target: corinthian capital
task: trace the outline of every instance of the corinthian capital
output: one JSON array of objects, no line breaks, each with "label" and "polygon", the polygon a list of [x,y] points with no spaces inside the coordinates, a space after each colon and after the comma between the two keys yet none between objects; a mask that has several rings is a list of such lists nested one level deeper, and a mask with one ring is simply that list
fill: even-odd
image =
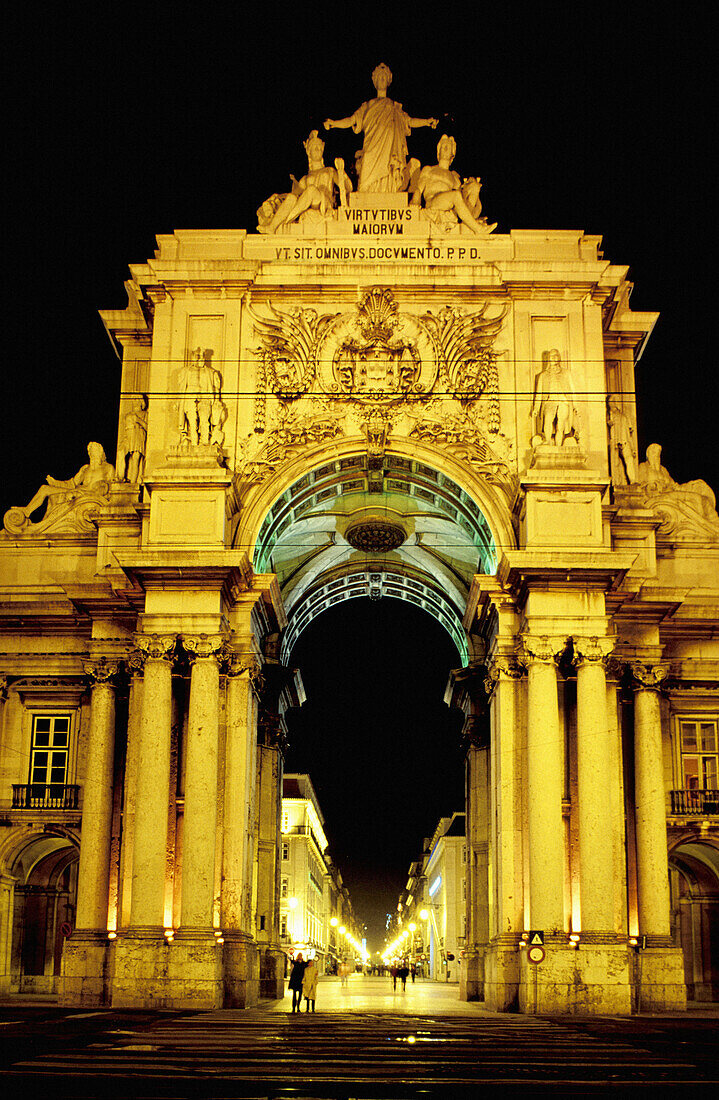
[{"label": "corinthian capital", "polygon": [[595,636],[585,637],[573,636],[574,662],[578,665],[585,663],[601,663],[605,669],[617,642],[613,637],[599,637]]},{"label": "corinthian capital", "polygon": [[635,690],[659,690],[669,671],[667,665],[657,664],[645,664],[641,662],[633,662],[630,666],[631,675],[634,683]]},{"label": "corinthian capital", "polygon": [[484,684],[488,696],[492,695],[497,684],[501,678],[515,680],[520,678],[523,674],[523,668],[515,654],[496,654],[489,662],[487,666],[487,673]]},{"label": "corinthian capital", "polygon": [[517,649],[517,661],[524,667],[529,667],[530,664],[537,663],[554,664],[566,648],[566,639],[554,636],[522,634]]},{"label": "corinthian capital", "polygon": [[117,678],[120,668],[120,663],[115,660],[109,660],[102,655],[100,658],[92,659],[84,662],[84,667],[85,675],[90,679],[92,686],[100,684],[109,684]]},{"label": "corinthian capital", "polygon": [[149,658],[172,661],[175,655],[177,636],[173,634],[169,635],[147,634],[135,634],[135,642],[137,649],[134,657],[143,663]]},{"label": "corinthian capital", "polygon": [[0,675],[0,702],[4,702],[7,698],[8,679],[5,675]]},{"label": "corinthian capital", "polygon": [[203,633],[196,635],[182,635],[182,646],[190,660],[214,658],[219,662],[225,656],[226,640],[223,635],[208,635]]},{"label": "corinthian capital", "polygon": [[227,657],[224,671],[227,676],[233,678],[238,678],[244,675],[248,676],[250,686],[255,695],[259,698],[264,689],[265,683],[261,671],[261,664],[259,660],[254,654],[242,655],[229,653]]}]

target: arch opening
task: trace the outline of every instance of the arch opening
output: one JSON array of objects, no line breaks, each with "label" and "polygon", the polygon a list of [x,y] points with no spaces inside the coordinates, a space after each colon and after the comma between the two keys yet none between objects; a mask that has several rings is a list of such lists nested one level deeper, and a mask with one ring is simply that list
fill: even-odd
[{"label": "arch opening", "polygon": [[286,661],[300,634],[318,614],[337,603],[359,597],[400,599],[418,606],[434,617],[452,637],[463,665],[469,658],[469,646],[462,622],[472,576],[478,572],[494,574],[499,556],[490,524],[477,501],[451,477],[420,461],[392,453],[378,459],[364,454],[339,457],[303,474],[276,499],[262,521],[255,544],[254,565],[255,571],[276,573],[289,621],[281,652]]}]

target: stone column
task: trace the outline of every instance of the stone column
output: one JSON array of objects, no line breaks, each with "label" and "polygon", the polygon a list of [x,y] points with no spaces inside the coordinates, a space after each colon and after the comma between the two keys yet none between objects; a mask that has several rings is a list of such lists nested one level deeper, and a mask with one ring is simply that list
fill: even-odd
[{"label": "stone column", "polygon": [[[134,835],[132,842],[132,869],[129,925],[118,936],[115,948],[115,961],[111,1004],[116,1008],[165,1007],[169,1004],[168,971],[168,947],[164,935],[165,909],[165,883],[167,855],[172,705],[172,668],[176,644],[176,635],[136,635],[137,652],[132,656],[135,668],[145,661],[138,732]],[[130,725],[137,717],[130,713]]]},{"label": "stone column", "polygon": [[485,1006],[494,1011],[505,1011],[516,1004],[519,982],[519,958],[518,945],[524,925],[522,830],[522,734],[519,700],[523,670],[512,653],[495,655],[489,663],[485,688],[490,700],[490,847],[491,852],[489,933],[490,943],[485,962]]},{"label": "stone column", "polygon": [[281,998],[284,992],[283,956],[279,940],[279,856],[284,737],[280,717],[264,709],[258,731],[257,764],[256,805],[256,827],[257,845],[255,857],[257,882],[256,891],[256,935],[260,956],[260,997]]},{"label": "stone column", "polygon": [[76,925],[72,936],[64,945],[60,1003],[67,1005],[98,1005],[107,1003],[110,995],[106,980],[109,943],[107,933],[111,833],[113,802],[113,773],[115,734],[115,687],[113,681],[118,671],[118,664],[103,658],[85,663],[85,672],[92,681],[90,720],[82,805],[82,823],[77,898]]},{"label": "stone column", "polygon": [[635,784],[635,814],[637,855],[638,917],[640,933],[650,936],[668,937],[670,933],[670,903],[667,858],[666,808],[659,696],[658,692],[662,681],[666,676],[666,668],[658,665],[651,667],[636,663],[631,666],[635,684],[634,748]]},{"label": "stone column", "polygon": [[528,670],[527,763],[530,926],[548,933],[562,933],[564,929],[564,832],[562,816],[562,802],[564,787],[563,760],[563,738],[559,723],[557,671],[555,657],[563,648],[563,643],[552,638],[525,634],[520,658]]},{"label": "stone column", "polygon": [[168,793],[170,774],[170,736],[172,693],[172,665],[176,641],[174,636],[137,636],[138,647],[145,656],[141,719],[140,724],[139,769],[137,778],[130,928],[148,929],[162,936],[165,918],[164,909],[166,856],[168,817]]},{"label": "stone column", "polygon": [[215,858],[217,815],[218,751],[219,721],[219,651],[223,643],[223,638],[202,636],[182,636],[183,647],[191,657],[192,663],[186,754],[181,904],[181,929],[212,933],[215,878]]},{"label": "stone column", "polygon": [[635,687],[634,731],[635,826],[636,830],[637,894],[639,934],[646,937],[646,950],[641,950],[635,978],[636,1002],[639,1011],[681,1010],[687,1006],[682,950],[672,945],[670,933],[670,903],[663,758],[659,689],[668,672],[664,666],[635,663],[631,666]]},{"label": "stone column", "polygon": [[254,816],[254,777],[256,769],[256,693],[261,687],[258,662],[253,658],[234,657],[227,665],[227,712],[225,763],[222,890],[221,895],[221,925],[225,941],[224,958],[224,1007],[247,1007],[257,1002],[259,994],[259,976],[257,948],[253,937],[249,932],[250,924],[252,869],[250,856]]},{"label": "stone column", "polygon": [[488,872],[489,830],[489,746],[486,734],[482,737],[477,716],[470,716],[465,725],[464,735],[467,747],[465,764],[466,816],[466,932],[465,956],[460,965],[460,1000],[478,1000],[484,997],[484,956],[489,937],[489,877]]},{"label": "stone column", "polygon": [[613,833],[612,809],[613,801],[611,787],[613,779],[608,731],[606,674],[604,662],[613,648],[612,639],[590,638],[575,638],[574,645],[577,674],[577,759],[578,771],[581,931],[602,934],[613,939],[614,928]]}]

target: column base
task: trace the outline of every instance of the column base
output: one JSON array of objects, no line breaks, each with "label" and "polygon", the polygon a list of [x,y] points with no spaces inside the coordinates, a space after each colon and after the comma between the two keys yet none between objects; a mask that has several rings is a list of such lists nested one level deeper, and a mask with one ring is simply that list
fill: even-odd
[{"label": "column base", "polygon": [[685,982],[683,955],[681,948],[673,947],[649,947],[635,954],[633,968],[635,996],[635,1009],[636,1013],[659,1012],[685,1012],[687,1007],[687,992]]},{"label": "column base", "polygon": [[134,930],[121,934],[116,942],[114,979],[112,989],[112,1007],[117,1008],[183,1009],[203,1011],[221,1008],[223,1003],[222,946],[210,932],[176,932],[173,942],[168,943],[164,936]]},{"label": "column base", "polygon": [[484,951],[474,948],[465,952],[459,963],[459,999],[463,1001],[484,1001]]},{"label": "column base", "polygon": [[259,947],[259,995],[261,999],[269,999],[278,1000],[283,999],[285,992],[285,975],[286,955],[279,947],[270,945]]},{"label": "column base", "polygon": [[517,1012],[519,1005],[519,955],[518,938],[513,938],[509,942],[496,941],[489,944],[484,953],[484,996],[485,1008],[497,1012]]},{"label": "column base", "polygon": [[533,964],[528,959],[526,950],[520,951],[520,964],[519,1009],[521,1013],[547,1015],[630,1015],[632,1010],[632,994],[629,950],[625,944],[603,944],[581,943],[577,949],[567,946],[550,944],[545,947],[545,958],[541,963]]},{"label": "column base", "polygon": [[256,1004],[260,995],[259,953],[256,943],[244,933],[224,932],[223,969],[223,979],[224,987],[223,1008],[246,1008]]},{"label": "column base", "polygon": [[108,941],[106,930],[75,930],[63,947],[61,975],[59,985],[59,1004],[63,1006],[109,1006],[114,966],[114,946],[116,941]]}]

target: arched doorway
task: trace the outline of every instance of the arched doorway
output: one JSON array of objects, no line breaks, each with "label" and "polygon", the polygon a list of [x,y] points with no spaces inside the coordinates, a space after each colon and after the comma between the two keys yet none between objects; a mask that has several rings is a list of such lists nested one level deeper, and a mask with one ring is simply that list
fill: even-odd
[{"label": "arched doorway", "polygon": [[672,907],[673,932],[676,945],[682,947],[688,999],[700,1001],[719,1001],[719,850],[712,845],[692,840],[680,844],[671,851],[669,864]]},{"label": "arched doorway", "polygon": [[41,834],[28,839],[9,864],[10,876],[15,879],[11,956],[11,987],[19,993],[57,993],[64,940],[75,922],[79,850],[71,840],[64,836]]},{"label": "arched doorway", "polygon": [[[328,638],[330,678],[338,678],[337,649],[347,652],[353,646],[333,641],[337,624],[351,600],[353,623],[361,606],[384,610],[369,617],[383,625],[363,623],[365,657],[373,650],[372,631],[388,635],[394,607],[399,617],[415,609],[415,623],[426,619],[436,631],[426,672],[439,671],[435,691],[435,742],[431,751],[454,764],[454,781],[446,782],[446,803],[436,802],[408,840],[400,859],[397,895],[404,886],[408,865],[419,857],[443,815],[465,817],[465,787],[473,791],[473,805],[467,815],[467,834],[478,849],[477,865],[472,861],[475,889],[460,868],[458,899],[452,898],[462,941],[478,942],[476,930],[470,932],[469,900],[486,874],[487,845],[476,834],[479,817],[478,798],[486,799],[486,762],[483,787],[474,761],[470,780],[463,773],[460,734],[463,716],[451,716],[443,703],[451,669],[479,669],[484,652],[463,624],[474,576],[496,572],[501,546],[511,545],[511,526],[491,484],[474,484],[472,493],[460,484],[458,473],[406,454],[388,453],[380,456],[347,453],[318,465],[289,483],[256,517],[253,564],[256,573],[276,575],[287,617],[280,650],[282,662],[302,668],[303,639],[317,631]],[[400,730],[404,753],[387,760],[349,748],[362,744],[354,725],[359,707],[348,717],[345,703],[353,689],[346,692],[344,708],[336,697],[336,736],[345,743],[345,758],[335,770],[338,788],[373,792],[372,769],[395,771],[396,783],[411,786],[417,771],[439,780],[438,763],[412,745],[412,730]],[[389,701],[399,679],[410,680],[410,693],[419,694],[415,670],[399,671],[400,658],[415,640],[416,626],[405,626],[393,643],[394,649],[380,657],[383,698]],[[378,718],[388,750],[402,723],[390,705],[378,708]],[[371,662],[363,666],[368,694],[375,694]],[[359,831],[364,817],[360,800],[354,811]],[[470,701],[463,718],[476,717]],[[445,644],[436,643],[437,626]],[[424,709],[428,715],[433,705],[428,699]],[[343,739],[349,724],[353,735]]]}]

